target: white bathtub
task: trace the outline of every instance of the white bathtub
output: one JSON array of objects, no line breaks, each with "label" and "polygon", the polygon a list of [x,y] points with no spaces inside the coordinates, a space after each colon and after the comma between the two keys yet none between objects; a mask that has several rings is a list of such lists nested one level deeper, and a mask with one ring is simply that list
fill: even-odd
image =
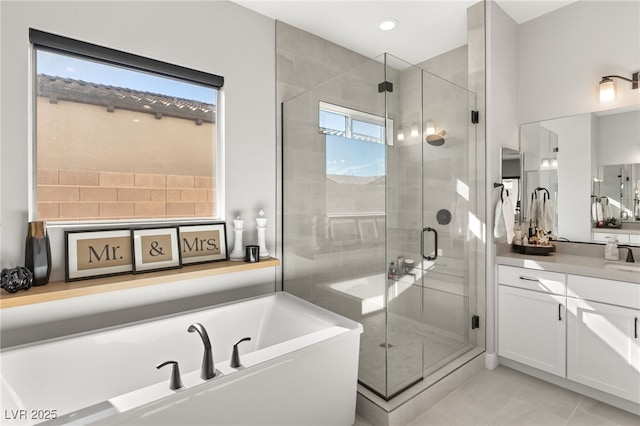
[{"label": "white bathtub", "polygon": [[[221,425],[348,425],[354,424],[359,348],[362,325],[283,292],[168,317],[5,349],[0,352],[2,425],[44,424]],[[204,346],[198,334],[187,332],[189,325],[196,322],[203,324],[211,340],[215,365],[224,375],[205,381],[199,378]],[[156,365],[168,360],[179,361],[184,387],[176,391],[169,390],[170,366],[157,370]],[[243,369],[234,369],[229,366],[233,344],[244,336],[252,339],[239,345]]]}]

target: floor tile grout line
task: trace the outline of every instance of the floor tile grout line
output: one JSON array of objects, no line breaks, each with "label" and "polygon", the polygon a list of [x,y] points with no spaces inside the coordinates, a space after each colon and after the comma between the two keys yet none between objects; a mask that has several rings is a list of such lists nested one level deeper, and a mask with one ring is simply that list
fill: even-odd
[{"label": "floor tile grout line", "polygon": [[565,426],[569,424],[577,412],[581,405],[584,399],[584,397],[582,396],[576,405],[574,409],[571,414],[565,422]]}]

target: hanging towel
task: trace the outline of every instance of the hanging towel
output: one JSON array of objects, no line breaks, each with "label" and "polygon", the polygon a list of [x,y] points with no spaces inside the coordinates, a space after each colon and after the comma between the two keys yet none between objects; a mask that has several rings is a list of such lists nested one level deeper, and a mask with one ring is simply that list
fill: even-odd
[{"label": "hanging towel", "polygon": [[542,214],[540,202],[537,197],[537,195],[534,191],[531,198],[528,210],[528,215],[527,219],[535,226],[539,226],[541,219],[541,214]]},{"label": "hanging towel", "polygon": [[592,217],[595,223],[603,220],[604,218],[603,211],[601,203],[597,200],[595,200],[592,205]]},{"label": "hanging towel", "polygon": [[494,238],[500,238],[506,235],[508,244],[511,244],[515,234],[514,227],[515,221],[513,204],[511,200],[508,196],[504,196],[502,200],[498,200],[496,207],[494,221]]},{"label": "hanging towel", "polygon": [[609,199],[606,197],[602,197],[604,198],[601,198],[602,211],[603,213],[602,218],[606,219],[613,218],[613,211],[612,207],[609,203]]},{"label": "hanging towel", "polygon": [[542,218],[541,227],[545,233],[553,233],[555,226],[555,203],[550,199],[543,199],[542,212]]}]

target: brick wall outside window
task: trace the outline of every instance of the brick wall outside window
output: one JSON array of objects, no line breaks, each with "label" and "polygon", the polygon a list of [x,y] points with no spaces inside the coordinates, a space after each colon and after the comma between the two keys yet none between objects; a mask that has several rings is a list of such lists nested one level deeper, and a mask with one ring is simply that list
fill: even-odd
[{"label": "brick wall outside window", "polygon": [[80,220],[191,217],[212,217],[215,208],[214,178],[203,176],[88,171],[76,170],[41,169],[38,172],[38,217],[42,220]]}]

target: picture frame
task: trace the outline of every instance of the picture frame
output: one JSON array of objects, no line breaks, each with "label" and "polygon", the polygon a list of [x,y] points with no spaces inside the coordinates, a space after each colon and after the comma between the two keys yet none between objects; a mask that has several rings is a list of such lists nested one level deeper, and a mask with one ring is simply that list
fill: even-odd
[{"label": "picture frame", "polygon": [[113,229],[73,230],[65,231],[65,281],[68,282],[131,273],[133,269],[133,257],[131,239],[131,232],[129,228]]},{"label": "picture frame", "polygon": [[228,260],[228,251],[226,233],[226,224],[222,222],[207,223],[187,224],[179,226],[179,233],[182,264],[194,264]]},{"label": "picture frame", "polygon": [[170,227],[142,228],[130,229],[133,258],[133,274],[163,270],[181,268],[181,262],[180,249],[178,235],[178,227],[174,226]]}]

